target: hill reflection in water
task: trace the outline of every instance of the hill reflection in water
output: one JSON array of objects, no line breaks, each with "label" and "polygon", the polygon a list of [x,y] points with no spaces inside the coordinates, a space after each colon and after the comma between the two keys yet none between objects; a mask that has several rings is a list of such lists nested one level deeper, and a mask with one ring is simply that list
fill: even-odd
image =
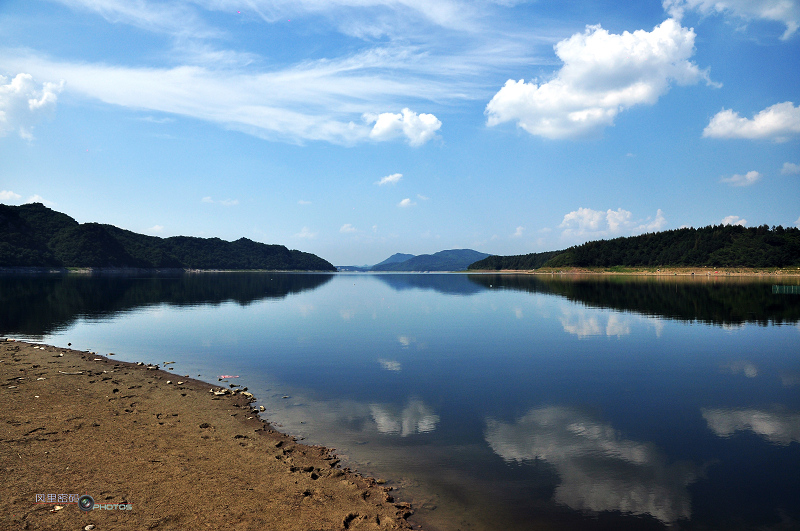
[{"label": "hill reflection in water", "polygon": [[332,274],[275,273],[271,272],[245,272],[241,273],[214,273],[155,275],[0,275],[0,334],[21,334],[32,337],[40,337],[69,326],[80,318],[101,319],[142,307],[163,304],[174,306],[218,305],[227,302],[234,302],[243,306],[265,299],[281,299],[290,294],[316,289],[331,280]]}]

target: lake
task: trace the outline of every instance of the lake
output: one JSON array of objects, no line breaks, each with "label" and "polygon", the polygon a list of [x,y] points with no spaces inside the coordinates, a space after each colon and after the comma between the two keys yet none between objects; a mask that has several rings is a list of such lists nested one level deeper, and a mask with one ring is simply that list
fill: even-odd
[{"label": "lake", "polygon": [[117,355],[116,359],[169,365],[176,373],[215,382],[222,375],[239,376],[226,381],[247,386],[266,409],[265,417],[284,432],[334,448],[348,466],[387,481],[416,511],[412,521],[430,530],[625,529],[800,529],[800,278],[646,277],[541,275],[208,273],[170,276],[0,276],[0,335]]}]

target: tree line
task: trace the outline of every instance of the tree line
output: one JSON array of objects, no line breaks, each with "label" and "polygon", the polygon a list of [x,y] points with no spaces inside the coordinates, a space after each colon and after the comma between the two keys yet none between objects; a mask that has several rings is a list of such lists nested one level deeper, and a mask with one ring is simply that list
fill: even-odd
[{"label": "tree line", "polygon": [[762,226],[749,228],[736,225],[716,225],[700,228],[684,228],[634,236],[588,242],[562,250],[514,256],[492,256],[469,265],[469,270],[530,270],[545,267],[612,267],[617,266],[640,267],[733,267],[766,268],[800,266],[800,228],[791,228]]}]

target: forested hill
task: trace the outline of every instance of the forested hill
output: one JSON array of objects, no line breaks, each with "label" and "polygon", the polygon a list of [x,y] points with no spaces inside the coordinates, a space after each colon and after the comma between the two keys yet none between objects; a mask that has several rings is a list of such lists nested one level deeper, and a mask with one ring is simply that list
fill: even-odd
[{"label": "forested hill", "polygon": [[399,272],[406,271],[461,271],[467,268],[471,263],[489,256],[485,253],[481,253],[470,249],[455,249],[440,251],[434,254],[413,256],[406,260],[391,262],[392,259],[401,255],[394,255],[387,260],[372,267],[371,271],[395,271]]},{"label": "forested hill", "polygon": [[165,238],[143,235],[109,225],[94,223],[81,224],[65,214],[54,211],[39,203],[18,206],[0,205],[0,267],[81,267],[104,268],[168,268],[250,270],[254,269],[336,271],[333,265],[313,254],[288,249],[281,245],[267,245],[244,238],[230,242],[218,238],[176,237]]},{"label": "forested hill", "polygon": [[589,242],[560,251],[514,256],[492,256],[469,265],[469,270],[528,270],[543,267],[610,267],[617,266],[640,267],[656,266],[689,267],[746,267],[759,268],[800,266],[800,229],[762,226],[751,228],[727,225],[687,228],[613,239]]}]

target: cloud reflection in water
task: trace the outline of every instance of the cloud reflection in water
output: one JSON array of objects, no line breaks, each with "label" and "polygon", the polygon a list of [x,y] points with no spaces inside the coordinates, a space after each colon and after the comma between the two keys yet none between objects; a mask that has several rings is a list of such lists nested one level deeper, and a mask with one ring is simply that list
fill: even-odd
[{"label": "cloud reflection in water", "polygon": [[490,419],[486,419],[485,439],[493,450],[507,462],[541,460],[554,466],[561,480],[554,494],[554,500],[576,510],[615,511],[640,515],[649,514],[667,524],[691,517],[691,502],[687,486],[697,479],[697,473],[691,464],[679,463],[670,464],[652,443],[643,443],[623,438],[612,426],[597,420],[588,414],[572,408],[555,406],[531,410],[513,424]]},{"label": "cloud reflection in water", "polygon": [[400,412],[394,411],[389,405],[370,404],[371,415],[377,426],[378,431],[383,434],[398,434],[404,437],[418,433],[428,433],[434,431],[439,421],[439,416],[434,414],[432,410],[421,401],[412,398]]},{"label": "cloud reflection in water", "polygon": [[774,444],[786,446],[793,442],[800,442],[800,412],[774,411],[772,412],[754,409],[704,409],[701,412],[709,427],[718,437],[728,438],[738,431],[750,430]]}]

